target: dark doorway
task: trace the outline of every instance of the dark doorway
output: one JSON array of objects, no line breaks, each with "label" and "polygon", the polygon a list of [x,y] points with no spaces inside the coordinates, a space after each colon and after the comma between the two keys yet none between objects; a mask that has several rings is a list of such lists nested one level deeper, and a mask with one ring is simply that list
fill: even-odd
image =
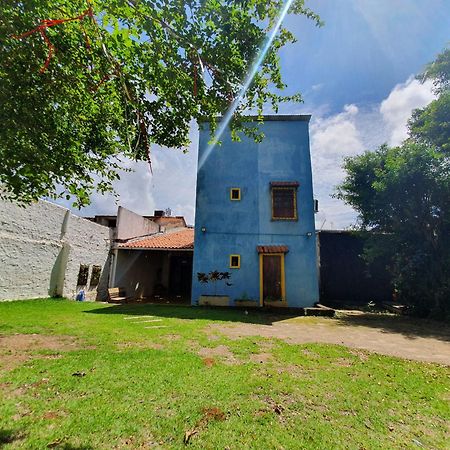
[{"label": "dark doorway", "polygon": [[170,266],[169,289],[169,294],[172,296],[180,296],[184,298],[189,298],[191,293],[192,278],[193,260],[192,252],[182,252],[178,253],[174,253],[170,254]]},{"label": "dark doorway", "polygon": [[284,255],[261,255],[262,259],[263,299],[264,302],[269,301],[283,301],[283,272],[282,268]]}]

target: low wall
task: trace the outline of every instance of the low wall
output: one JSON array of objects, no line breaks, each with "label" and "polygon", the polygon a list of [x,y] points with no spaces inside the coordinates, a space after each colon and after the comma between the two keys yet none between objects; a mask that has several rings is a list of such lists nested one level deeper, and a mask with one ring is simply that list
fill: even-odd
[{"label": "low wall", "polygon": [[[24,208],[14,203],[0,200],[0,300],[35,298],[53,296],[64,296],[72,299],[80,288],[86,289],[88,299],[106,299],[108,283],[109,264],[110,233],[108,228],[74,215],[67,209],[46,201],[40,201]],[[80,265],[87,266],[87,278],[85,284],[77,286]],[[98,271],[98,283],[92,273]]]}]

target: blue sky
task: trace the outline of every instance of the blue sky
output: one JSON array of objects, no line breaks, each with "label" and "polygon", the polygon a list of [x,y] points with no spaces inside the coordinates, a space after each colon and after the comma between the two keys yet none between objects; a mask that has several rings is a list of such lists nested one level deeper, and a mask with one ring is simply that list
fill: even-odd
[{"label": "blue sky", "polygon": [[319,0],[307,2],[319,14],[325,23],[324,27],[318,28],[305,18],[289,17],[285,23],[300,38],[298,43],[284,49],[282,54],[284,73],[289,89],[298,89],[304,93],[306,105],[326,103],[330,106],[330,113],[340,111],[345,104],[363,104],[379,102],[390,92],[394,85],[403,82],[412,74],[419,72],[425,63],[433,59],[450,39],[450,2],[441,0]]},{"label": "blue sky", "polygon": [[[355,222],[355,212],[329,196],[344,176],[341,166],[343,157],[373,149],[385,142],[396,145],[406,136],[406,122],[413,108],[426,106],[433,98],[430,82],[422,85],[412,78],[450,42],[450,0],[311,0],[306,4],[320,15],[326,24],[320,29],[303,17],[289,16],[284,23],[298,36],[298,42],[282,50],[281,57],[283,77],[288,86],[287,93],[302,92],[304,104],[283,105],[279,113],[306,113],[313,114],[310,129],[315,197],[319,199],[321,211],[316,216],[317,228],[333,229],[348,227]],[[155,148],[153,154],[154,175],[150,174],[146,163],[127,163],[136,170],[131,174],[125,173],[116,186],[120,204],[142,214],[150,214],[155,209],[171,208],[174,213],[185,215],[191,225],[194,220],[197,133],[192,129],[192,144],[187,155],[171,149]],[[76,213],[83,215],[115,213],[117,206],[113,197],[94,195],[92,205]]]}]

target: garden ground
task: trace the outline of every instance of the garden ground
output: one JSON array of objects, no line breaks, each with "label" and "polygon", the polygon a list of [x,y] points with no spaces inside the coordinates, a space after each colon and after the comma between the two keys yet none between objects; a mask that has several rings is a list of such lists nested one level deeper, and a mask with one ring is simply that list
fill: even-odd
[{"label": "garden ground", "polygon": [[381,448],[444,448],[449,439],[450,402],[450,330],[445,324],[385,315],[342,313],[335,319],[307,317],[278,316],[264,312],[151,305],[108,305],[96,303],[78,303],[65,300],[35,300],[0,303],[0,447],[15,448],[101,449],[106,448],[203,448],[211,449]]}]

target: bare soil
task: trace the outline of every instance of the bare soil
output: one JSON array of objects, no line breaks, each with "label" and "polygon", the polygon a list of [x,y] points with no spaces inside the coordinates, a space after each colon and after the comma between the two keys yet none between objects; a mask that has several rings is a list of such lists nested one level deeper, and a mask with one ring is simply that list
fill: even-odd
[{"label": "bare soil", "polygon": [[207,347],[203,347],[198,350],[197,354],[203,358],[205,365],[209,366],[213,365],[213,361],[216,357],[227,364],[234,364],[238,363],[237,359],[227,346],[223,345],[219,345],[219,346],[212,348]]},{"label": "bare soil", "polygon": [[[59,352],[75,350],[82,348],[80,342],[75,338],[71,336],[60,335],[16,334],[11,335],[0,335],[0,370],[6,371],[11,370],[32,358],[60,358]],[[47,355],[37,355],[32,353],[41,350],[55,352],[55,354]]]},{"label": "bare soil", "polygon": [[339,344],[353,349],[363,361],[367,356],[357,350],[365,350],[385,355],[420,361],[436,363],[450,366],[450,326],[437,322],[421,321],[399,316],[379,315],[356,312],[346,312],[333,319],[317,317],[301,317],[273,320],[271,325],[265,325],[239,322],[225,325],[221,324],[212,324],[207,329],[207,333],[213,335],[219,333],[233,339],[239,339],[243,337],[256,336],[267,338],[277,338],[293,344],[316,343]]}]

